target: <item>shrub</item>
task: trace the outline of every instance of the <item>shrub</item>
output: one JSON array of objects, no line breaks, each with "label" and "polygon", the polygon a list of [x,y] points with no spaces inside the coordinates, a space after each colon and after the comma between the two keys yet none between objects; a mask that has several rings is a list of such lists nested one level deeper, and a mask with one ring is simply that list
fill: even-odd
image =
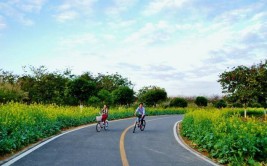
[{"label": "shrub", "polygon": [[120,88],[114,90],[113,92],[112,90],[112,97],[114,104],[125,105],[127,105],[133,103],[134,99],[134,93],[133,89],[130,88],[126,86],[123,86],[119,87]]},{"label": "shrub", "polygon": [[182,98],[173,98],[170,102],[170,106],[173,107],[183,107],[183,108],[188,106],[188,104],[186,100]]},{"label": "shrub", "polygon": [[198,96],[195,100],[195,104],[198,106],[207,106],[208,102],[208,99],[202,96]]},{"label": "shrub", "polygon": [[227,107],[227,103],[223,100],[222,99],[218,101],[217,101],[214,106],[217,108],[223,108]]},{"label": "shrub", "polygon": [[3,84],[0,84],[0,103],[6,103],[12,101],[16,102],[20,102],[24,100],[28,99],[28,94],[22,90],[20,86],[7,83]]},{"label": "shrub", "polygon": [[234,103],[233,102],[233,107],[238,108],[242,108],[243,106],[243,104],[238,102]]},{"label": "shrub", "polygon": [[256,108],[258,108],[262,107],[260,103],[250,103],[249,102],[248,107]]},{"label": "shrub", "polygon": [[89,98],[87,103],[91,106],[97,107],[101,105],[101,101],[98,97],[94,96],[93,96]]},{"label": "shrub", "polygon": [[167,98],[167,93],[164,88],[157,87],[153,86],[154,87],[144,87],[143,89],[139,90],[138,99],[139,101],[144,103],[149,106],[155,106],[161,102],[165,101]]}]

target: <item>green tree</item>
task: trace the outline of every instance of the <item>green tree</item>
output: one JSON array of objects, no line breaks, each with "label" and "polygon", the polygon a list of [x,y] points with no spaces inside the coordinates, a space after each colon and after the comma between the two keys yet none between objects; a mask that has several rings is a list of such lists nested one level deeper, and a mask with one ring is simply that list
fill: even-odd
[{"label": "green tree", "polygon": [[216,102],[215,102],[214,106],[217,108],[223,108],[227,107],[227,103],[222,99],[220,100]]},{"label": "green tree", "polygon": [[93,74],[89,72],[84,72],[81,76],[80,74],[80,78],[82,78],[89,81],[96,82],[96,78],[94,78]]},{"label": "green tree", "polygon": [[87,103],[91,106],[96,107],[100,107],[101,105],[101,101],[98,97],[94,96],[93,96],[89,98]]},{"label": "green tree", "polygon": [[30,66],[30,71],[27,71],[25,67],[24,70],[25,74],[21,77],[19,77],[18,82],[18,83],[25,92],[28,92],[29,96],[29,102],[46,103],[65,104],[65,93],[66,83],[67,83],[69,79],[67,75],[70,74],[66,71],[62,74],[59,72],[52,72],[54,73],[48,72],[48,70],[43,66],[41,66],[37,68]]},{"label": "green tree", "polygon": [[132,84],[133,85],[127,78],[123,78],[122,76],[117,73],[115,74],[108,75],[100,74],[100,72],[96,78],[95,78],[97,85],[97,89],[99,90],[104,89],[109,91],[110,92],[111,92],[116,89],[117,89],[122,86],[126,86],[130,88],[132,88]]},{"label": "green tree", "polygon": [[170,105],[172,107],[183,107],[183,108],[188,106],[188,104],[186,100],[182,98],[173,98],[172,100],[171,98]]},{"label": "green tree", "polygon": [[126,86],[123,86],[119,87],[120,88],[114,90],[113,92],[112,90],[112,96],[113,102],[114,104],[125,105],[131,104],[134,100],[134,93],[133,89],[130,88]]},{"label": "green tree", "polygon": [[13,74],[13,72],[7,71],[2,70],[4,69],[0,69],[0,83],[4,83],[15,84],[17,80],[19,77],[18,75]]},{"label": "green tree", "polygon": [[77,98],[79,100],[80,104],[82,104],[89,99],[89,97],[93,96],[94,95],[96,90],[96,86],[94,82],[86,80],[83,78],[78,78],[73,80],[68,83],[68,94],[72,97]]},{"label": "green tree", "polygon": [[208,102],[208,99],[207,98],[202,96],[198,96],[197,98],[196,96],[195,103],[196,105],[202,107],[200,106],[205,106],[203,107],[207,106]]},{"label": "green tree", "polygon": [[138,96],[137,96],[139,101],[146,103],[146,105],[150,106],[154,106],[158,103],[163,101],[167,99],[167,94],[164,88],[162,88],[154,86],[150,86],[146,87],[143,87],[143,88],[139,90]]},{"label": "green tree", "polygon": [[19,76],[14,74],[11,72],[0,69],[0,103],[6,103],[12,101],[19,102],[27,100],[28,96],[28,93],[22,90],[20,85],[17,82]]},{"label": "green tree", "polygon": [[[267,105],[267,91],[266,93],[267,87],[267,60],[263,63],[261,62],[260,64],[251,66],[252,67],[240,66],[232,68],[232,70],[223,72],[219,77],[221,78],[217,81],[221,84],[223,92],[227,95],[228,99],[232,99],[230,100],[235,103],[238,102],[242,103],[245,107],[245,109],[249,103],[254,103],[258,102],[262,104],[263,106]],[[246,114],[246,109],[245,110],[245,116]]]},{"label": "green tree", "polygon": [[102,89],[98,92],[97,97],[98,95],[98,97],[102,102],[102,104],[106,104],[111,105],[112,103],[112,95],[111,94],[108,90]]},{"label": "green tree", "polygon": [[28,96],[28,94],[22,90],[21,90],[20,86],[19,86],[16,84],[5,83],[1,83],[0,86],[0,103],[6,103],[11,101],[18,102],[22,102],[27,100]]}]

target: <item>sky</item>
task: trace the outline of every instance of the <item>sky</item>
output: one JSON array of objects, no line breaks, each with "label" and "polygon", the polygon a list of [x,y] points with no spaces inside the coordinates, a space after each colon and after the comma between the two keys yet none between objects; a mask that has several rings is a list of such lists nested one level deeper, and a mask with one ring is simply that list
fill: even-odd
[{"label": "sky", "polygon": [[88,71],[95,75],[99,73],[106,74],[113,74],[117,73],[130,80],[134,85],[134,91],[138,90],[145,86],[158,86],[165,89],[169,96],[207,96],[222,95],[220,85],[217,81],[221,73],[236,66],[243,65],[249,66],[259,63],[267,58],[267,4],[266,0],[141,0],[4,0],[0,0],[0,69],[18,74],[22,73],[22,67],[31,65],[37,67],[43,65],[51,71],[71,69],[74,74],[79,75]]}]

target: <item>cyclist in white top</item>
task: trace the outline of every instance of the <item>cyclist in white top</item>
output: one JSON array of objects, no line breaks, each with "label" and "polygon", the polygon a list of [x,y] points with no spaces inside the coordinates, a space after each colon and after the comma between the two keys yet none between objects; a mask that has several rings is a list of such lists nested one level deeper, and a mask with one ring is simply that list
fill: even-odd
[{"label": "cyclist in white top", "polygon": [[143,107],[143,103],[140,103],[138,108],[136,110],[134,114],[136,116],[138,116],[138,122],[142,121],[141,122],[141,125],[143,125],[143,121],[145,116],[145,107]]}]

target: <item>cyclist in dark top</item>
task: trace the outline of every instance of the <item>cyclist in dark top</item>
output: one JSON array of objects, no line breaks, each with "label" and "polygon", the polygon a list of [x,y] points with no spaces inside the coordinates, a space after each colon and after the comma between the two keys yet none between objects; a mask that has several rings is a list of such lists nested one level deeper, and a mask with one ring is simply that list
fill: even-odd
[{"label": "cyclist in dark top", "polygon": [[136,117],[136,113],[138,117],[138,122],[142,121],[141,122],[141,125],[143,125],[143,121],[145,116],[145,107],[143,107],[143,103],[140,103],[138,108],[136,110],[134,114]]}]

